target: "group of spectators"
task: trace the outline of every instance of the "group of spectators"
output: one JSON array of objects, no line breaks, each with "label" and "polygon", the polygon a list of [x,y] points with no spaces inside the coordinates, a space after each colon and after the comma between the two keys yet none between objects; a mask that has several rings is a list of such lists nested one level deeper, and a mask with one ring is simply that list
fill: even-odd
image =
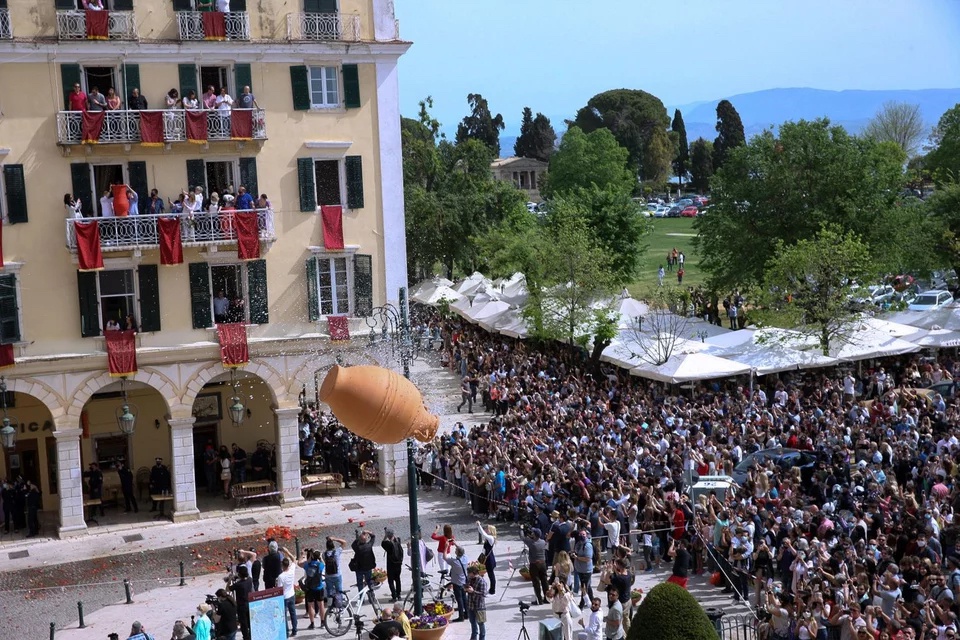
[{"label": "group of spectators", "polygon": [[[165,206],[169,206],[169,214],[174,215],[184,215],[187,228],[191,229],[197,226],[196,216],[216,216],[234,211],[245,211],[259,209],[272,209],[272,204],[265,193],[257,197],[247,191],[245,185],[240,185],[234,194],[233,184],[225,187],[223,195],[213,191],[207,199],[204,187],[195,185],[181,190],[176,200],[167,198],[166,204],[157,189],[152,189],[149,196],[141,207],[137,193],[131,186],[121,183],[117,183],[104,190],[100,199],[100,217],[106,218],[145,215],[161,215],[165,213]],[[63,200],[67,219],[82,219],[84,216],[81,197],[66,193]]]},{"label": "group of spectators", "polygon": [[[181,96],[178,89],[172,87],[163,98],[164,109],[213,110],[227,114],[233,109],[261,109],[249,85],[243,86],[237,100],[229,95],[227,86],[221,86],[218,91],[213,85],[208,85],[206,90],[199,98],[195,90],[188,90],[185,96]],[[84,92],[80,83],[75,83],[68,97],[68,107],[70,111],[90,112],[113,111],[126,109],[136,111],[149,109],[148,99],[141,94],[139,88],[132,88],[126,102],[110,86],[105,96],[96,85],[91,86],[89,93]]]},{"label": "group of spectators", "polygon": [[[460,392],[492,415],[488,422],[467,430],[461,426],[426,449],[420,470],[466,501],[476,515],[524,522],[527,545],[543,546],[542,561],[531,546],[529,561],[538,603],[548,601],[546,568],[589,606],[591,575],[596,569],[617,592],[617,601],[628,611],[631,575],[671,559],[675,582],[685,585],[688,573],[710,573],[713,584],[752,607],[769,638],[864,640],[946,639],[960,636],[960,559],[954,515],[957,505],[958,402],[917,388],[921,383],[948,380],[960,375],[960,361],[953,356],[892,358],[859,371],[832,369],[761,378],[751,395],[745,380],[710,381],[687,391],[630,376],[623,370],[593,367],[585,352],[562,345],[533,345],[489,334],[463,322],[436,319],[427,335],[440,334],[441,359],[466,381]],[[746,458],[746,479],[724,494],[704,494],[691,501],[689,490],[697,475],[728,475]],[[750,457],[763,449],[781,453],[786,449],[808,450],[810,464],[792,467],[781,455]]]}]

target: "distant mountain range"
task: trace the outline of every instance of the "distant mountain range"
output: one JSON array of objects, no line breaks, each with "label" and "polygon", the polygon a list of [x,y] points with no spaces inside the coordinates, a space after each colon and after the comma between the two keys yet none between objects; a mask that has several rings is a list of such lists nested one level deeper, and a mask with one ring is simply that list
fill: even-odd
[{"label": "distant mountain range", "polygon": [[[896,101],[919,105],[925,121],[932,128],[944,112],[960,102],[960,89],[896,90],[856,90],[834,91],[806,88],[787,88],[758,91],[726,97],[739,112],[748,138],[785,121],[825,117],[855,133],[860,131],[887,101]],[[675,109],[679,108],[683,114],[689,141],[702,137],[712,141],[716,136],[716,106],[720,99],[666,107],[671,118]],[[512,156],[516,135],[502,135],[501,140],[501,156]],[[563,117],[551,118],[558,133],[564,129]]]}]

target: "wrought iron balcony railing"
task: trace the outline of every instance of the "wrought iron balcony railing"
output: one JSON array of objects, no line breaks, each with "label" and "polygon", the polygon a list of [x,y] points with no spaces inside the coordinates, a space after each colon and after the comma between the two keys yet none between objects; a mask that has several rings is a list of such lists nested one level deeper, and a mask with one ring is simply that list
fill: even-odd
[{"label": "wrought iron balcony railing", "polygon": [[[72,10],[57,11],[57,34],[59,40],[77,40],[90,39],[86,23],[86,11]],[[138,40],[138,35],[134,13],[133,11],[108,11],[108,21],[107,38],[113,40]]]},{"label": "wrought iron balcony railing", "polygon": [[293,41],[314,41],[333,40],[359,42],[361,38],[360,33],[360,16],[356,14],[318,13],[297,12],[287,14],[287,39]]},{"label": "wrought iron balcony railing", "polygon": [[[98,143],[128,144],[141,142],[140,115],[142,111],[128,110],[106,111]],[[252,112],[252,139],[257,140],[266,140],[265,115],[262,109],[235,109],[229,112],[214,110],[204,112],[207,118],[207,139],[211,141],[232,141],[231,118],[233,113]],[[82,112],[76,111],[59,111],[57,117],[57,127],[58,143],[65,145],[78,145],[83,143]],[[162,112],[163,132],[164,143],[187,142],[186,118],[185,112],[179,108],[168,110],[152,110]]]},{"label": "wrought iron balcony railing", "polygon": [[[231,12],[223,13],[223,33],[219,33],[219,28],[211,27],[207,21],[212,20],[214,12],[180,11],[177,15],[179,38],[182,41],[211,40],[237,40],[246,41],[250,40],[250,27],[249,14],[245,12]],[[210,17],[204,18],[205,13]]]},{"label": "wrought iron balcony railing", "polygon": [[0,10],[0,39],[12,39],[13,36],[9,10],[5,8]]}]

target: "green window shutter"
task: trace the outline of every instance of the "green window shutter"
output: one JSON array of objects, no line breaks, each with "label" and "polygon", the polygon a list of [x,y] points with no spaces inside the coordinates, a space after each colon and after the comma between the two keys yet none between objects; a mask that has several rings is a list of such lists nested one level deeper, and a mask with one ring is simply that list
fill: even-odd
[{"label": "green window shutter", "polygon": [[70,165],[72,182],[72,193],[75,198],[80,198],[82,205],[82,212],[85,217],[93,217],[94,213],[93,204],[97,195],[93,193],[91,180],[90,165],[86,163],[74,163]]},{"label": "green window shutter", "polygon": [[[133,0],[113,0],[113,10],[118,11],[133,11]],[[105,8],[107,3],[104,3]]]},{"label": "green window shutter", "polygon": [[308,318],[311,323],[319,320],[319,301],[318,278],[318,259],[315,257],[311,257],[306,262],[307,292]]},{"label": "green window shutter", "polygon": [[[72,93],[74,85],[81,82],[81,68],[79,64],[60,64],[60,70],[64,95],[64,110],[69,110],[69,94]],[[71,0],[69,8],[75,8],[76,5]],[[58,3],[57,8],[61,8]]]},{"label": "green window shutter", "polygon": [[138,199],[138,208],[142,214],[145,212],[146,204],[149,199],[149,195],[148,180],[146,162],[142,161],[130,161],[128,165],[129,186],[137,193]]},{"label": "green window shutter", "polygon": [[15,274],[0,275],[0,343],[6,344],[20,341],[21,338],[17,299],[17,278]]},{"label": "green window shutter", "polygon": [[343,64],[342,71],[344,94],[344,106],[349,109],[352,108],[361,108],[361,102],[358,66],[354,64]]},{"label": "green window shutter", "polygon": [[300,65],[290,67],[293,106],[294,110],[310,110],[311,106],[311,102],[310,87],[308,77],[308,70],[306,66]]},{"label": "green window shutter", "polygon": [[259,196],[256,158],[252,157],[241,157],[239,160],[239,172],[240,184],[245,185],[246,190],[254,199],[256,207],[256,201]]},{"label": "green window shutter", "polygon": [[316,212],[316,203],[317,205],[314,169],[314,163],[312,158],[300,158],[297,160],[298,170],[300,210],[304,212]]},{"label": "green window shutter", "polygon": [[143,264],[137,267],[139,290],[140,322],[140,330],[146,332],[161,331],[161,319],[159,295],[158,266],[150,264]]},{"label": "green window shutter", "polygon": [[204,329],[212,326],[212,317],[209,270],[207,263],[189,263],[189,279],[193,329]]},{"label": "green window shutter", "polygon": [[247,11],[247,5],[246,0],[231,0],[230,5],[230,12],[243,12]]},{"label": "green window shutter", "polygon": [[[125,108],[130,109],[128,104],[131,93],[134,88],[141,89],[140,70],[138,64],[123,64],[123,77],[124,83],[122,99]],[[131,2],[128,10],[133,11]],[[114,0],[115,8],[117,0]]]},{"label": "green window shutter", "polygon": [[81,337],[91,337],[100,335],[99,305],[97,285],[98,272],[77,271],[81,332]]},{"label": "green window shutter", "polygon": [[6,198],[7,212],[7,220],[8,224],[24,223],[28,221],[27,201],[24,170],[23,165],[19,164],[3,165],[3,179]]},{"label": "green window shutter", "polygon": [[73,0],[55,0],[55,8],[59,10],[77,10],[77,3]]},{"label": "green window shutter", "polygon": [[309,13],[338,13],[337,0],[303,0],[304,12]]},{"label": "green window shutter", "polygon": [[206,185],[205,162],[201,159],[188,159],[186,162],[188,188],[198,186],[203,187],[205,195],[207,192]]},{"label": "green window shutter", "polygon": [[347,196],[347,205],[348,209],[362,209],[364,206],[362,156],[346,156],[345,161]]},{"label": "green window shutter", "polygon": [[249,305],[250,322],[254,324],[267,324],[269,320],[269,305],[268,296],[266,262],[263,258],[247,262],[247,294]]},{"label": "green window shutter", "polygon": [[173,8],[175,12],[184,11],[192,11],[193,9],[191,2],[191,0],[173,0]]},{"label": "green window shutter", "polygon": [[372,256],[363,254],[354,254],[354,315],[358,317],[368,317],[372,315],[373,303],[373,283]]},{"label": "green window shutter", "polygon": [[7,0],[0,0],[0,9],[6,9],[8,8],[8,4]]},{"label": "green window shutter", "polygon": [[202,95],[198,88],[197,72],[195,64],[178,64],[179,73],[180,95],[182,97],[187,96],[190,90],[195,91],[197,96]]},{"label": "green window shutter", "polygon": [[[251,86],[251,92],[253,92],[252,87],[252,73],[250,64],[244,64],[236,63],[234,67],[235,95],[239,96],[242,92],[243,86]],[[231,0],[231,11],[245,11],[245,9],[234,8],[237,0]]]}]

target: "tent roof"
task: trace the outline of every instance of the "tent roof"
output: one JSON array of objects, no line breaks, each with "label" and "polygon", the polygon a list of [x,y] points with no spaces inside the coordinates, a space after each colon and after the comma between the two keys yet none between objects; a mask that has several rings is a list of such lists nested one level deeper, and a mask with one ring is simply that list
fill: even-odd
[{"label": "tent roof", "polygon": [[903,311],[884,316],[885,320],[908,325],[919,328],[926,329],[939,328],[953,330],[960,330],[960,307],[951,305],[943,308],[931,311]]},{"label": "tent roof", "polygon": [[631,369],[630,373],[637,376],[671,383],[676,383],[734,376],[749,373],[752,368],[743,364],[704,353],[689,353],[671,356],[663,365],[655,366],[645,363]]},{"label": "tent roof", "polygon": [[415,301],[432,306],[436,306],[444,299],[451,303],[456,302],[464,297],[459,293],[447,286],[439,286],[434,288],[422,290],[411,298]]},{"label": "tent roof", "polygon": [[747,365],[758,375],[765,375],[785,371],[810,368],[831,366],[837,363],[837,359],[824,356],[815,350],[801,351],[777,344],[769,344],[767,345],[754,345],[741,353],[725,356],[730,360]]}]

